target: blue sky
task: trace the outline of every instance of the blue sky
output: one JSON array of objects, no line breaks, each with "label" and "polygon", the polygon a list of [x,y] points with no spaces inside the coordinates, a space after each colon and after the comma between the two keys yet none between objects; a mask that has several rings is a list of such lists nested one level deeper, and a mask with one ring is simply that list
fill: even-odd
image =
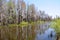
[{"label": "blue sky", "polygon": [[60,16],[60,0],[23,0],[27,3],[25,4],[35,4],[36,8],[36,9],[41,10],[46,12],[46,14],[47,14],[54,17],[57,15],[58,16]]}]

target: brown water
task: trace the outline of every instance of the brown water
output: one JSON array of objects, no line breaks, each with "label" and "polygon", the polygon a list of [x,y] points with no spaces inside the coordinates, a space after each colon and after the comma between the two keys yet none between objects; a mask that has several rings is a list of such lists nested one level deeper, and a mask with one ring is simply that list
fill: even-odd
[{"label": "brown water", "polygon": [[[49,28],[50,23],[47,23],[47,22],[43,24],[38,24],[30,25],[30,24],[27,26],[22,27],[18,26],[17,26],[12,27],[4,26],[0,28],[0,40],[35,40],[36,39],[36,35],[41,34],[43,34],[45,31],[46,30]],[[39,37],[40,37],[40,36],[39,35]],[[43,38],[43,37],[42,36],[42,38]],[[37,38],[37,40],[38,40],[38,39]]]}]

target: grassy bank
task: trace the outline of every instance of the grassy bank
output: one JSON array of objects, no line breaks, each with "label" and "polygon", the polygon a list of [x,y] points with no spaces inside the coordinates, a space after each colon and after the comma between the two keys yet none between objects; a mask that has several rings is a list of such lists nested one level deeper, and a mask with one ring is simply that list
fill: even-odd
[{"label": "grassy bank", "polygon": [[[9,27],[20,26],[21,27],[25,27],[29,25],[41,24],[45,22],[43,21],[42,21],[30,22],[31,23],[28,22],[23,21],[19,24],[8,24]],[[1,28],[1,27],[0,26],[0,28]]]},{"label": "grassy bank", "polygon": [[52,21],[50,27],[54,29],[55,29],[56,34],[57,38],[57,40],[60,40],[60,19],[54,19],[56,20]]}]

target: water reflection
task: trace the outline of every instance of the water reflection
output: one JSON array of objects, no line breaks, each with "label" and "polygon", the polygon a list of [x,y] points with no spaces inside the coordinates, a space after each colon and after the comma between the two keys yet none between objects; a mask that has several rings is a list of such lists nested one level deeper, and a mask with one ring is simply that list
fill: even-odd
[{"label": "water reflection", "polygon": [[[50,28],[46,30],[43,34],[37,33],[36,38],[35,40],[56,40],[56,34],[54,30],[55,29]],[[51,37],[51,35],[52,35],[52,36]]]},{"label": "water reflection", "polygon": [[[56,36],[55,35],[57,34],[55,32],[54,29],[51,28],[49,28],[50,23],[44,23],[44,24],[34,24],[34,25],[32,25],[31,24],[26,26],[23,26],[21,27],[21,26],[14,26],[14,27],[10,27],[8,26],[8,27],[2,27],[0,30],[1,30],[1,33],[0,34],[1,34],[1,36],[2,37],[1,40],[55,40],[56,39]],[[51,34],[53,34],[51,35]],[[49,28],[49,29],[48,28]],[[46,30],[46,31],[45,31]]]}]

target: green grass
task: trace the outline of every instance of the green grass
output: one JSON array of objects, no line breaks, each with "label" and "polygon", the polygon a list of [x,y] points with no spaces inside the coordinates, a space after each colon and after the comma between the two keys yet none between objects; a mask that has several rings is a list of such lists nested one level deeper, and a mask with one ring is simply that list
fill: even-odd
[{"label": "green grass", "polygon": [[[23,21],[19,24],[8,24],[9,27],[14,27],[18,26],[23,27],[27,27],[30,23],[30,25],[34,25],[38,23],[39,24],[41,24],[45,22],[43,21],[38,21],[29,23],[24,21]],[[0,26],[0,28],[1,28],[1,27]]]},{"label": "green grass", "polygon": [[37,23],[41,23],[40,24],[44,23],[44,21],[37,21]]},{"label": "green grass", "polygon": [[17,24],[8,24],[9,27],[13,27],[17,26]]},{"label": "green grass", "polygon": [[17,26],[23,27],[28,26],[28,22],[23,21]]}]

